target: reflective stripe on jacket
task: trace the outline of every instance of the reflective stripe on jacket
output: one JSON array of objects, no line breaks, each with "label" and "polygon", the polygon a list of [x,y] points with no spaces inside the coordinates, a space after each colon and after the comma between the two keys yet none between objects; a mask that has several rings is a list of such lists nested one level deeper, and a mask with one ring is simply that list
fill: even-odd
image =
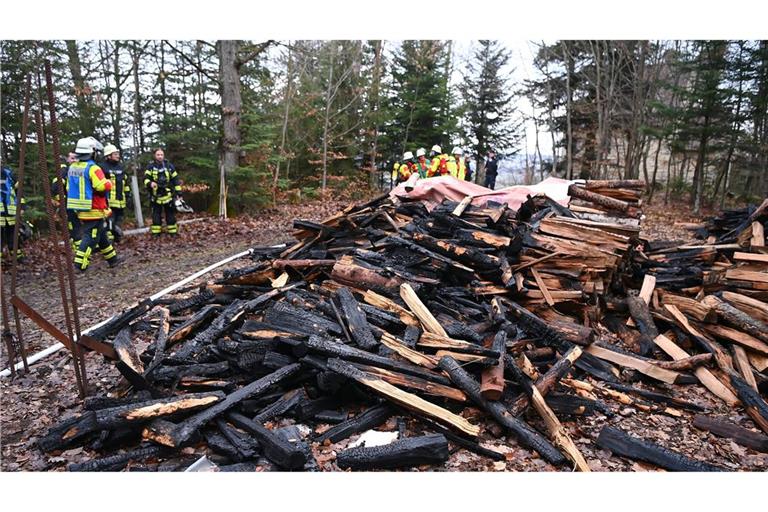
[{"label": "reflective stripe on jacket", "polygon": [[113,184],[105,177],[102,169],[91,160],[75,162],[69,166],[67,184],[67,208],[77,211],[78,218],[85,220],[95,220],[109,217],[111,213],[107,201],[106,196]]},{"label": "reflective stripe on jacket", "polygon": [[16,184],[14,178],[13,180],[12,171],[8,168],[3,166],[0,189],[0,196],[2,200],[2,210],[0,213],[5,217],[15,217],[17,209],[18,200],[16,196]]},{"label": "reflective stripe on jacket", "polygon": [[[151,202],[158,204],[166,204],[172,201],[173,196],[181,193],[181,187],[178,179],[178,175],[174,167],[170,162],[163,160],[162,164],[156,161],[151,162],[146,168],[144,178],[144,184],[147,188],[149,192]],[[157,188],[153,190],[150,185],[153,182],[157,183]]]}]

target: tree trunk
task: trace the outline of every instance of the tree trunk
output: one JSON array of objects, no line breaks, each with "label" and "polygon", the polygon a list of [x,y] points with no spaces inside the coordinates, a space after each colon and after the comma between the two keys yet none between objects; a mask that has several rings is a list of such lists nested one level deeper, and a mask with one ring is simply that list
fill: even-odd
[{"label": "tree trunk", "polygon": [[69,68],[74,82],[76,103],[78,114],[78,123],[81,137],[95,135],[96,117],[88,114],[91,110],[89,104],[88,98],[91,92],[89,87],[86,83],[82,73],[82,69],[77,42],[73,40],[66,41]]},{"label": "tree trunk", "polygon": [[378,118],[380,102],[380,96],[379,92],[381,79],[381,63],[383,48],[383,41],[379,40],[376,43],[375,51],[372,89],[373,103],[374,107],[373,114],[373,137],[371,149],[371,159],[370,164],[371,168],[369,184],[371,189],[375,188],[377,183],[376,176],[377,176],[376,163],[378,136]]},{"label": "tree trunk", "polygon": [[331,48],[327,87],[323,134],[323,156],[322,179],[322,191],[325,192],[327,184],[327,168],[328,146],[328,139],[330,116],[330,111],[332,99],[333,79],[334,64],[336,49],[336,42],[331,42]]},{"label": "tree trunk", "polygon": [[219,217],[227,218],[227,188],[226,179],[229,174],[235,170],[239,162],[238,154],[241,143],[241,139],[239,127],[242,104],[240,85],[240,74],[237,53],[240,47],[240,42],[231,40],[221,40],[216,43],[219,60],[219,72],[223,131],[220,146],[220,154],[219,158],[220,172]]},{"label": "tree trunk", "polygon": [[563,42],[563,58],[566,65],[566,139],[567,143],[566,148],[566,157],[567,159],[566,174],[569,180],[573,180],[573,145],[572,122],[572,100],[571,77],[574,72],[574,64],[573,59],[568,50],[565,42]]},{"label": "tree trunk", "polygon": [[293,79],[292,58],[292,52],[289,41],[289,46],[286,77],[286,87],[284,97],[284,111],[282,128],[281,133],[281,140],[279,149],[278,158],[273,179],[273,205],[276,205],[276,198],[282,160],[284,158],[286,137],[289,118],[291,95],[291,87]]}]

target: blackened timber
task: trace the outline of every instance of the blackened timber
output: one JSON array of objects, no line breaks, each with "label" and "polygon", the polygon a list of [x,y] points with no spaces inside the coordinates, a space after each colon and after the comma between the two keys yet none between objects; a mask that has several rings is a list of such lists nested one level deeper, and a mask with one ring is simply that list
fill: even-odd
[{"label": "blackened timber", "polygon": [[327,440],[331,443],[335,443],[347,438],[357,433],[369,430],[378,426],[385,422],[394,412],[392,406],[385,403],[374,406],[359,414],[335,426],[323,433],[316,436],[313,440],[322,444]]},{"label": "blackened timber", "polygon": [[632,393],[654,402],[668,404],[678,408],[698,412],[703,412],[705,408],[697,404],[682,399],[657,392],[643,389],[615,382],[605,382],[606,386],[623,392]]},{"label": "blackened timber", "polygon": [[95,424],[101,429],[112,429],[129,424],[147,422],[154,419],[165,417],[184,412],[194,412],[214,405],[223,401],[225,396],[221,391],[187,394],[166,398],[151,400],[143,402],[99,410],[95,411]]},{"label": "blackened timber", "polygon": [[134,320],[142,316],[154,306],[154,302],[148,297],[137,304],[119,315],[111,319],[102,326],[90,332],[89,335],[94,338],[103,341],[110,336],[129,324]]},{"label": "blackened timber", "polygon": [[167,450],[158,446],[147,446],[119,454],[110,456],[81,463],[70,464],[67,469],[71,472],[117,471],[121,469],[131,461],[139,461],[162,455]]},{"label": "blackened timber", "polygon": [[762,431],[768,434],[768,403],[761,397],[759,393],[746,382],[739,375],[732,371],[729,373],[731,384],[736,391],[739,398],[742,402],[746,412]]},{"label": "blackened timber", "polygon": [[212,343],[226,332],[235,327],[234,323],[243,315],[245,307],[245,301],[240,300],[236,300],[222,311],[216,319],[206,329],[199,333],[192,339],[185,342],[182,346],[178,348],[174,354],[176,358],[183,359],[195,356],[202,347]]},{"label": "blackened timber", "polygon": [[302,309],[297,308],[285,302],[276,302],[265,312],[264,321],[273,325],[291,330],[298,330],[306,334],[331,333],[340,335],[344,332],[339,324],[320,315],[314,314]]},{"label": "blackened timber", "polygon": [[448,460],[449,455],[447,438],[441,434],[433,434],[424,436],[408,438],[396,441],[386,445],[371,447],[357,447],[344,450],[338,454],[336,461],[340,468],[357,470],[390,469],[429,464],[441,464]]},{"label": "blackened timber", "polygon": [[410,348],[415,348],[418,341],[421,333],[420,329],[416,326],[409,325],[405,330],[402,338],[403,344]]},{"label": "blackened timber", "polygon": [[[535,386],[542,396],[546,396],[554,387],[556,383],[570,371],[574,363],[582,354],[582,350],[579,347],[575,346],[570,349],[543,375],[535,381]],[[518,416],[524,412],[530,404],[530,400],[527,394],[520,394],[508,410],[514,416]],[[504,360],[505,368],[510,367],[513,363],[512,356],[506,355]]]},{"label": "blackened timber", "polygon": [[491,270],[498,269],[500,265],[499,257],[491,256],[471,247],[458,245],[444,240],[437,239],[425,234],[417,233],[413,233],[412,238],[414,242],[430,250],[443,255],[479,270]]},{"label": "blackened timber", "polygon": [[723,471],[720,467],[696,460],[648,441],[631,436],[613,427],[608,426],[603,428],[598,437],[597,442],[598,446],[623,457],[650,463],[671,471],[702,472]]},{"label": "blackened timber", "polygon": [[378,343],[374,337],[365,314],[351,292],[348,288],[340,288],[336,293],[342,308],[350,332],[356,343],[363,349],[370,351],[376,348]]},{"label": "blackened timber", "polygon": [[768,436],[739,426],[724,419],[714,418],[702,415],[696,415],[693,420],[693,425],[697,428],[708,431],[717,436],[731,439],[737,443],[763,453],[768,453]]},{"label": "blackened timber", "polygon": [[207,363],[173,366],[166,365],[159,368],[153,373],[153,381],[168,381],[177,380],[189,376],[207,376],[225,373],[230,370],[230,364],[227,360],[215,363]]},{"label": "blackened timber", "polygon": [[506,351],[507,333],[502,329],[495,334],[491,346],[492,350],[498,353],[497,359],[498,363],[494,366],[484,369],[481,376],[481,385],[480,389],[483,397],[489,400],[499,400],[503,393],[505,387],[504,372],[504,358]]},{"label": "blackened timber", "polygon": [[381,378],[391,384],[398,385],[427,394],[435,396],[439,396],[460,402],[466,401],[466,395],[461,391],[452,387],[434,383],[420,378],[402,374],[372,366],[365,365],[358,363],[350,363],[355,367],[365,372]]},{"label": "blackened timber", "polygon": [[205,322],[221,308],[217,305],[206,305],[177,327],[169,334],[167,344],[171,346],[187,337],[194,330]]},{"label": "blackened timber", "polygon": [[408,409],[420,415],[425,416],[473,437],[477,437],[480,430],[478,426],[472,424],[464,418],[408,392],[402,390],[373,375],[364,373],[350,364],[340,359],[332,359],[327,362],[330,369],[353,380],[378,393],[390,401]]},{"label": "blackened timber", "polygon": [[144,371],[143,376],[151,382],[151,378],[152,373],[161,363],[165,354],[165,350],[169,335],[170,323],[169,324],[170,312],[168,308],[159,308],[161,316],[158,332],[154,342],[154,352],[153,357],[150,363]]},{"label": "blackened timber", "polygon": [[257,457],[259,452],[259,446],[257,441],[253,438],[245,435],[241,432],[234,428],[221,418],[216,418],[216,425],[221,433],[231,444],[237,451],[243,459],[251,459]]},{"label": "blackened timber", "polygon": [[253,417],[253,421],[259,423],[263,423],[276,417],[284,415],[288,413],[304,399],[307,397],[303,389],[295,389],[286,393],[273,403],[265,407],[261,410]]},{"label": "blackened timber", "polygon": [[315,352],[329,356],[379,367],[418,377],[441,384],[450,385],[450,380],[446,378],[442,375],[425,369],[410,363],[405,362],[401,362],[374,354],[327,339],[322,338],[318,336],[310,336],[305,343],[309,350]]},{"label": "blackened timber", "polygon": [[189,439],[194,432],[204,425],[243,400],[263,393],[271,387],[280,383],[297,373],[302,366],[297,363],[280,369],[247,385],[228,395],[225,399],[203,411],[185,420],[179,424],[173,435],[173,442],[175,447],[180,446]]},{"label": "blackened timber", "polygon": [[215,296],[214,291],[205,287],[201,292],[185,299],[175,301],[167,306],[169,313],[175,315],[187,309],[196,308],[210,302]]},{"label": "blackened timber", "polygon": [[555,465],[563,465],[567,460],[553,445],[527,424],[511,415],[507,409],[500,402],[486,400],[481,394],[479,385],[452,357],[444,357],[440,360],[439,367],[448,373],[451,379],[459,388],[463,390],[472,401],[492,415],[497,422],[516,436],[520,443],[536,451],[546,460]]},{"label": "blackened timber", "polygon": [[474,274],[473,269],[469,268],[455,260],[432,251],[410,240],[408,240],[398,236],[390,236],[385,239],[385,242],[406,247],[414,251],[430,258],[435,261],[464,273],[463,277],[467,277],[471,278]]},{"label": "blackened timber", "polygon": [[234,462],[242,462],[244,458],[233,444],[219,431],[213,430],[208,430],[204,435],[206,446],[216,453],[225,457]]},{"label": "blackened timber", "polygon": [[242,415],[234,412],[227,413],[227,420],[237,427],[246,431],[255,437],[262,449],[265,456],[275,464],[285,469],[292,470],[302,469],[308,458],[301,448],[285,440],[265,427],[261,424],[253,421]]}]

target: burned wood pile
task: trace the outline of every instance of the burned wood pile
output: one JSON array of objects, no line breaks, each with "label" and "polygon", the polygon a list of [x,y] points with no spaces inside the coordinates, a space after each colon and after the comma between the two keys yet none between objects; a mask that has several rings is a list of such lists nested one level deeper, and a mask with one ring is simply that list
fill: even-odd
[{"label": "burned wood pile", "polygon": [[[466,449],[495,461],[505,461],[505,455],[480,444],[488,439],[506,437],[558,468],[589,471],[588,461],[570,435],[574,425],[595,412],[611,417],[620,406],[688,421],[697,412],[697,426],[755,449],[765,449],[765,436],[711,416],[702,405],[679,398],[679,386],[701,385],[731,407],[742,407],[759,428],[768,433],[768,407],[760,393],[768,363],[768,305],[753,295],[705,288],[704,280],[678,288],[678,281],[664,280],[676,260],[640,236],[641,182],[600,182],[570,186],[570,208],[543,197],[529,198],[516,212],[505,205],[445,201],[430,212],[421,202],[403,202],[384,196],[346,209],[321,223],[298,220],[294,222],[296,243],[288,248],[255,247],[252,263],[203,286],[163,300],[138,304],[91,335],[112,342],[124,380],[115,396],[88,398],[83,413],[59,423],[38,444],[47,453],[84,445],[98,454],[93,461],[68,466],[71,471],[184,469],[190,454],[208,454],[224,471],[441,468],[454,450]],[[672,470],[720,470],[718,462],[697,460],[608,425],[591,442],[594,447]],[[381,445],[334,448],[337,443],[387,424],[398,439]],[[728,259],[759,274],[756,261]],[[742,248],[746,254],[760,254],[755,243]]]}]

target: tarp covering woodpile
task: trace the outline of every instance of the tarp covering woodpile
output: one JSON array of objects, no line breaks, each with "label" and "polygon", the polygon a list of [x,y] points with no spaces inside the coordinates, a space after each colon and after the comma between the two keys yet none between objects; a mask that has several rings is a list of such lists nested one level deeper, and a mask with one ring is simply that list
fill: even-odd
[{"label": "tarp covering woodpile", "polygon": [[[501,464],[512,454],[525,453],[562,470],[591,470],[584,446],[669,470],[696,471],[728,469],[721,461],[691,457],[632,431],[619,412],[630,406],[640,414],[661,415],[682,426],[695,425],[759,451],[768,451],[767,436],[714,415],[708,402],[681,398],[688,388],[711,394],[717,405],[746,412],[759,430],[768,433],[768,406],[764,400],[768,362],[768,255],[765,250],[766,205],[711,228],[711,239],[697,248],[641,238],[641,181],[563,183],[569,200],[529,192],[511,208],[502,190],[476,205],[474,189],[467,197],[430,195],[429,206],[398,191],[349,208],[320,223],[295,220],[296,244],[284,249],[255,247],[252,265],[225,272],[223,277],[195,290],[126,311],[93,334],[114,344],[124,380],[115,396],[88,398],[83,413],[64,420],[38,442],[49,453],[83,445],[94,452],[93,461],[70,465],[70,470],[153,469],[189,450],[215,460],[221,470],[362,470],[403,468],[442,469],[454,451],[464,449]],[[610,418],[595,436],[585,435],[580,427],[594,417]],[[349,447],[349,441],[364,433],[369,445]],[[369,430],[396,430],[383,441]],[[491,449],[495,446],[515,444],[525,451]]]}]

